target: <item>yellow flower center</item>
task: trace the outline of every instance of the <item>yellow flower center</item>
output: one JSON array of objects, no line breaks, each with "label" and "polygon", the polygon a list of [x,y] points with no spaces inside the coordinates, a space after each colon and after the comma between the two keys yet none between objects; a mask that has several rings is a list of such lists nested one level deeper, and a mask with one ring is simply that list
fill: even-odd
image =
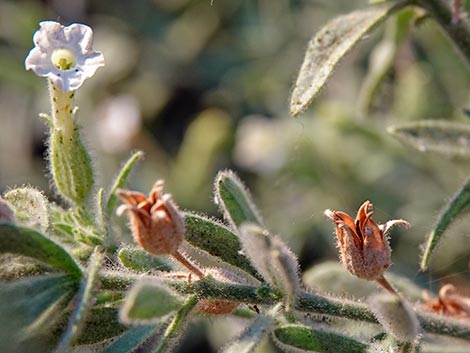
[{"label": "yellow flower center", "polygon": [[51,61],[55,67],[56,67],[61,70],[67,70],[75,66],[75,58],[73,54],[70,50],[66,49],[57,49],[55,50],[54,50],[51,56]]}]

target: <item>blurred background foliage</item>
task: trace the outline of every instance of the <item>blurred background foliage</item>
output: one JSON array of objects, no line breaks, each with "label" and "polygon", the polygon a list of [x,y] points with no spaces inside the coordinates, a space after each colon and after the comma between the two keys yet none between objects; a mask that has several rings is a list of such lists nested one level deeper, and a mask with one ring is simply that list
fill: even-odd
[{"label": "blurred background foliage", "polygon": [[68,0],[18,1],[0,0],[0,191],[25,184],[38,185],[52,198],[44,158],[46,125],[37,115],[48,110],[48,96],[45,81],[24,70],[24,59],[32,45],[32,36],[41,20],[58,20],[64,24],[79,22],[89,24],[95,31],[95,48],[104,52],[106,65],[78,91],[79,119],[94,157],[101,184],[108,185],[122,161],[135,149],[145,151],[145,159],[137,168],[131,180],[132,188],[146,192],[157,178],[166,178],[167,187],[181,207],[218,216],[212,200],[212,180],[219,169],[232,168],[245,180],[272,232],[280,234],[300,257],[303,270],[327,260],[336,260],[336,252],[332,226],[322,214],[326,207],[353,213],[364,200],[370,199],[375,207],[377,221],[382,223],[392,218],[404,218],[413,225],[407,232],[394,231],[391,238],[394,264],[391,271],[405,275],[424,288],[434,289],[443,281],[470,285],[470,221],[467,215],[454,225],[436,253],[429,274],[418,273],[419,250],[440,209],[469,175],[469,162],[420,153],[402,145],[386,133],[386,127],[393,123],[423,119],[469,120],[462,111],[470,106],[470,77],[468,68],[436,25],[430,20],[421,20],[398,50],[397,59],[379,91],[369,116],[359,118],[357,112],[358,95],[368,69],[369,54],[381,39],[383,28],[362,42],[342,63],[320,96],[308,111],[295,120],[288,113],[289,96],[309,39],[329,18],[367,5],[367,1],[283,0],[177,0]]}]

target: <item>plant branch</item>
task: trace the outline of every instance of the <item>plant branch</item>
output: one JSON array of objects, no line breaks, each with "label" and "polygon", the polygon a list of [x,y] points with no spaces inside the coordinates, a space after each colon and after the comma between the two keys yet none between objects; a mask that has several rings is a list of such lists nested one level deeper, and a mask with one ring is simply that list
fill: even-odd
[{"label": "plant branch", "polygon": [[[283,300],[281,293],[264,285],[258,287],[220,282],[208,276],[201,280],[193,282],[162,279],[169,285],[183,294],[196,294],[200,298],[207,298],[221,299],[249,304],[272,305]],[[299,311],[327,315],[374,323],[379,323],[370,309],[364,304],[341,298],[342,299],[301,291],[298,295],[295,304],[295,309]],[[429,333],[438,334],[470,340],[470,325],[454,319],[446,318],[417,310],[417,316],[423,329]],[[108,289],[116,289],[117,284],[121,290],[126,285],[130,285],[134,280],[144,278],[140,275],[122,273],[115,271],[103,271],[102,287]]]},{"label": "plant branch", "polygon": [[413,0],[417,5],[427,10],[431,16],[433,16],[443,29],[448,35],[463,55],[470,65],[470,26],[468,22],[464,20],[457,21],[453,21],[453,11],[446,0]]}]

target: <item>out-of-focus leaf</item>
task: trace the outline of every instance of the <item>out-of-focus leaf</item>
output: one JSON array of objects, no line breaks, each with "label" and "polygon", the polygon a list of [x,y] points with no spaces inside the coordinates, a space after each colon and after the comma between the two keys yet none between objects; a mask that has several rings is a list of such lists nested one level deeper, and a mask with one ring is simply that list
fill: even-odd
[{"label": "out-of-focus leaf", "polygon": [[212,255],[217,257],[226,262],[245,271],[258,278],[258,274],[246,257],[240,254],[241,247],[239,239],[230,229],[215,221],[205,217],[190,213],[185,213],[186,235],[186,239],[190,244],[207,252]]},{"label": "out-of-focus leaf", "polygon": [[136,162],[143,156],[143,152],[139,151],[135,153],[128,159],[119,172],[112,186],[109,191],[108,196],[106,203],[106,215],[109,217],[113,212],[116,207],[117,202],[117,198],[114,192],[119,188],[123,187],[126,182],[129,175]]},{"label": "out-of-focus leaf", "polygon": [[312,352],[325,353],[329,352],[342,353],[366,353],[368,346],[364,343],[350,337],[345,336],[335,332],[317,329],[302,325],[293,324],[291,325],[286,325],[276,328],[273,333],[276,344],[282,348],[287,350],[295,348],[301,352]]},{"label": "out-of-focus leaf", "polygon": [[141,325],[133,327],[124,333],[114,342],[103,351],[103,353],[126,353],[133,352],[137,349],[151,336],[157,332],[162,328],[162,324],[160,323],[156,325]]},{"label": "out-of-focus leaf", "polygon": [[49,223],[48,206],[48,201],[42,192],[32,187],[25,187],[11,190],[4,195],[5,199],[14,207],[16,217],[19,222],[29,227],[44,231],[48,228]]},{"label": "out-of-focus leaf", "polygon": [[260,225],[264,225],[257,209],[256,208],[248,191],[238,177],[231,170],[225,170],[219,172],[215,180],[215,196],[216,202],[224,216],[235,228],[239,226],[244,222],[251,222]]},{"label": "out-of-focus leaf", "polygon": [[3,319],[0,322],[0,342],[2,342],[2,350],[7,351],[16,351],[14,347],[18,347],[21,340],[25,339],[24,335],[33,336],[42,333],[56,323],[59,315],[73,295],[78,286],[77,279],[70,276],[62,275],[50,275],[33,277],[13,282],[0,284],[0,315]]},{"label": "out-of-focus leaf", "polygon": [[273,327],[275,322],[275,315],[279,309],[279,303],[276,307],[272,308],[268,314],[260,314],[246,330],[236,339],[231,343],[230,343],[221,350],[221,353],[250,353],[254,351],[265,336],[269,334]]},{"label": "out-of-focus leaf", "polygon": [[434,228],[429,235],[426,244],[420,266],[423,271],[428,268],[431,256],[445,231],[452,222],[466,207],[470,205],[470,180],[467,180],[465,184],[461,188],[454,196],[446,206],[440,216]]},{"label": "out-of-focus leaf", "polygon": [[54,242],[43,235],[29,228],[21,227],[6,223],[0,223],[0,253],[12,253],[34,258],[39,260],[51,266],[62,270],[75,277],[81,277],[81,270],[79,266],[63,247]]},{"label": "out-of-focus leaf", "polygon": [[370,56],[368,73],[362,84],[358,100],[358,108],[360,113],[365,116],[369,113],[376,95],[395,61],[399,47],[406,38],[411,27],[412,19],[415,13],[414,8],[407,8],[401,11],[389,19],[386,24],[383,38],[379,44],[375,47]]},{"label": "out-of-focus leaf", "polygon": [[121,315],[123,322],[128,323],[142,324],[157,323],[161,321],[163,317],[180,308],[183,304],[183,298],[178,294],[163,283],[156,280],[152,281],[148,279],[139,281],[135,284],[128,294],[124,304],[122,308]]},{"label": "out-of-focus leaf", "polygon": [[240,228],[239,235],[244,253],[266,282],[278,288],[286,297],[286,308],[294,302],[296,291],[300,288],[299,267],[297,259],[295,255],[279,237],[273,236],[257,225],[250,223],[244,223]]},{"label": "out-of-focus leaf", "polygon": [[272,239],[268,232],[264,230],[260,227],[254,224],[248,223],[244,223],[240,229],[240,239],[242,243],[243,250],[245,254],[259,273],[267,283],[277,287],[280,285],[276,271],[276,269],[273,265],[271,250],[272,250]]},{"label": "out-of-focus leaf", "polygon": [[[341,297],[348,296],[352,296],[358,299],[364,298],[368,296],[376,290],[377,286],[374,282],[361,280],[355,277],[345,270],[343,266],[337,261],[325,261],[325,262],[317,264],[303,272],[303,282],[308,288],[334,294]],[[423,289],[407,278],[393,273],[387,273],[387,279],[400,293],[404,294],[406,298],[417,301],[421,299]]]},{"label": "out-of-focus leaf", "polygon": [[423,120],[420,121],[392,126],[388,128],[388,132],[404,143],[417,149],[422,152],[430,152],[439,153],[451,157],[470,159],[470,124],[441,120]]},{"label": "out-of-focus leaf", "polygon": [[352,49],[361,38],[373,29],[385,19],[395,10],[403,6],[403,2],[399,1],[390,1],[383,4],[356,11],[336,18],[327,23],[314,38],[310,41],[291,97],[290,110],[292,115],[296,116],[301,112],[306,109],[313,99],[324,85],[341,59]]},{"label": "out-of-focus leaf", "polygon": [[77,338],[91,308],[94,303],[94,292],[99,282],[98,273],[104,258],[102,250],[96,247],[90,258],[88,266],[82,282],[80,290],[77,296],[74,310],[70,318],[66,329],[59,344],[57,351],[66,351]]},{"label": "out-of-focus leaf", "polygon": [[154,256],[138,248],[131,248],[127,247],[119,250],[118,257],[120,261],[123,266],[134,271],[145,272],[153,270],[164,271],[170,271],[174,269],[169,262],[163,261],[165,260],[161,257]]},{"label": "out-of-focus leaf", "polygon": [[400,342],[404,342],[413,343],[420,331],[420,326],[416,315],[412,307],[403,299],[396,295],[392,295],[387,293],[382,293],[371,296],[368,300],[368,304],[379,322],[384,327],[385,331],[394,337]]}]

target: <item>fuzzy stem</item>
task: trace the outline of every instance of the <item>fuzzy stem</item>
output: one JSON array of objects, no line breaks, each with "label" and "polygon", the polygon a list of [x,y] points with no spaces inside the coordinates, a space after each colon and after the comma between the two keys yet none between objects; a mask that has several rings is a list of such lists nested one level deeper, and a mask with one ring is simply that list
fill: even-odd
[{"label": "fuzzy stem", "polygon": [[436,20],[452,40],[470,65],[470,26],[467,21],[454,21],[453,10],[449,5],[447,0],[413,0],[417,5],[427,10]]},{"label": "fuzzy stem", "polygon": [[[207,275],[203,280],[192,282],[185,281],[165,280],[167,284],[184,294],[196,294],[201,298],[207,299],[212,298],[251,304],[273,305],[284,300],[279,292],[264,285],[258,287],[220,282]],[[349,300],[330,297],[323,295],[300,291],[294,306],[297,311],[321,314],[374,323],[378,322],[371,310],[364,304]],[[470,325],[460,321],[417,310],[417,316],[422,328],[429,333],[438,334],[470,340]],[[124,289],[138,279],[142,279],[142,275],[125,274],[114,271],[103,271],[102,289]]]},{"label": "fuzzy stem", "polygon": [[172,257],[179,262],[185,267],[192,273],[193,273],[200,279],[204,278],[205,277],[204,273],[195,266],[185,258],[185,256],[177,250],[171,254]]},{"label": "fuzzy stem", "polygon": [[393,286],[389,283],[383,275],[375,281],[383,288],[393,295],[395,295],[399,296],[397,292]]},{"label": "fuzzy stem", "polygon": [[55,86],[51,80],[48,80],[49,84],[50,99],[51,107],[51,114],[53,123],[56,130],[62,131],[63,137],[66,142],[70,141],[74,132],[73,113],[73,105],[74,91],[64,92]]}]

